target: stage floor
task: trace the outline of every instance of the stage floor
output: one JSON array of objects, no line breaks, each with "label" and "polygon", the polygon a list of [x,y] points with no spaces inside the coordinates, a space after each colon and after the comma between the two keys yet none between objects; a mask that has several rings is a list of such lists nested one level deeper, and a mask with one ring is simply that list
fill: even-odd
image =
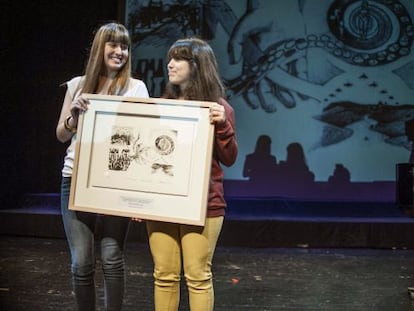
[{"label": "stage floor", "polygon": [[[366,249],[251,248],[219,246],[214,259],[215,311],[265,311],[276,310],[319,311],[323,310],[336,311],[401,311],[414,310],[414,300],[411,299],[407,288],[414,285],[414,250]],[[70,281],[70,265],[67,245],[65,239],[58,239],[0,236],[0,310],[5,311],[61,311],[74,310]],[[127,269],[125,311],[148,311],[153,309],[152,263],[147,243],[128,242],[126,255]],[[103,307],[102,276],[98,260],[97,281],[99,307]],[[189,310],[185,303],[187,298],[186,290],[183,286],[181,311]]]},{"label": "stage floor", "polygon": [[[393,202],[342,202],[302,201],[283,198],[227,198],[228,205],[226,217],[219,241],[219,246],[256,247],[279,247],[340,248],[383,248],[414,249],[414,207],[405,212]],[[65,238],[59,204],[59,194],[40,194],[26,194],[14,205],[0,207],[0,235],[48,238]],[[132,222],[129,233],[129,240],[133,242],[146,242],[147,236],[144,223]],[[99,220],[96,233],[99,234]]]}]

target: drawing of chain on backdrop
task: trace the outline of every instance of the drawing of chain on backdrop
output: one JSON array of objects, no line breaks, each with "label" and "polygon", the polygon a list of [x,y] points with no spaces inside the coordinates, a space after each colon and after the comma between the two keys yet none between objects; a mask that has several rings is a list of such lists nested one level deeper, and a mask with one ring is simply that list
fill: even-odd
[{"label": "drawing of chain on backdrop", "polygon": [[[319,145],[323,147],[341,142],[354,134],[348,126],[365,118],[371,118],[375,123],[368,130],[384,134],[384,142],[409,148],[403,129],[405,122],[414,118],[414,106],[399,102],[398,95],[376,80],[380,77],[370,76],[367,72],[372,68],[399,63],[399,67],[391,67],[389,74],[398,76],[410,90],[414,90],[414,62],[411,57],[414,34],[414,27],[410,13],[400,0],[335,0],[315,1],[300,0],[283,4],[296,10],[295,14],[302,17],[302,30],[293,35],[283,28],[283,15],[274,16],[281,4],[276,1],[245,1],[243,13],[238,17],[232,8],[234,1],[166,1],[132,2],[129,7],[128,25],[135,47],[143,44],[168,47],[177,38],[196,34],[208,40],[214,39],[219,24],[228,36],[227,49],[229,66],[239,65],[240,73],[233,77],[223,76],[231,96],[241,96],[250,109],[262,109],[268,113],[277,113],[278,104],[290,109],[311,98],[321,103],[320,113],[313,118],[326,124]],[[352,102],[337,99],[339,94],[350,93],[357,84],[365,84],[383,100],[376,102]],[[137,65],[137,70],[150,86],[157,80],[165,83],[165,62],[160,62],[149,68]],[[335,64],[326,60],[320,70],[310,72],[309,52],[320,49],[335,60]],[[366,72],[335,85],[328,93],[325,85],[347,72],[345,64]],[[312,22],[306,19],[309,14],[314,19],[321,18],[320,27],[309,27]],[[316,9],[323,14],[316,14]]]}]

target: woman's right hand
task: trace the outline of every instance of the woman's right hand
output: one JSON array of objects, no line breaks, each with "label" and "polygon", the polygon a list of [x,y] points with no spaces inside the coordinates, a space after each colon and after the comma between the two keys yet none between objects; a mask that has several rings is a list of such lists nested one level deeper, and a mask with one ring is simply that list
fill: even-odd
[{"label": "woman's right hand", "polygon": [[64,143],[71,139],[75,132],[78,124],[79,114],[85,112],[88,108],[89,100],[81,95],[76,98],[73,101],[70,94],[67,90],[65,97],[58,123],[56,129],[56,134],[57,138],[60,142]]},{"label": "woman's right hand", "polygon": [[73,101],[72,102],[70,106],[70,112],[73,118],[77,123],[79,115],[79,114],[84,112],[87,111],[89,102],[89,100],[81,95],[80,95]]}]

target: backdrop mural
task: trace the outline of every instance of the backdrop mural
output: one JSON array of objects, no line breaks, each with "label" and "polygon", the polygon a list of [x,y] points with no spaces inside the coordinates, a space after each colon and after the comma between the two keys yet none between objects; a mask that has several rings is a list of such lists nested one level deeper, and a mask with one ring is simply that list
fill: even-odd
[{"label": "backdrop mural", "polygon": [[307,0],[285,1],[235,0],[187,1],[183,0],[145,1],[128,0],[126,4],[126,22],[133,39],[133,71],[147,83],[151,96],[159,97],[166,82],[166,53],[172,42],[181,37],[198,36],[208,41],[216,52],[222,77],[227,87],[229,100],[235,109],[240,152],[237,163],[226,171],[226,188],[228,196],[274,196],[317,199],[366,200],[390,201],[395,199],[396,164],[409,161],[412,142],[407,135],[406,128],[414,117],[414,0],[379,0],[375,1],[349,0]]}]

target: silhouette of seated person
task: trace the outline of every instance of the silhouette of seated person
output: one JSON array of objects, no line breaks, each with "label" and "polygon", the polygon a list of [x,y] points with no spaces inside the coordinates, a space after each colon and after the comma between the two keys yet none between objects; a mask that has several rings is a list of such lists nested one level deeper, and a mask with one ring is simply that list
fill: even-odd
[{"label": "silhouette of seated person", "polygon": [[411,145],[411,149],[408,162],[410,163],[414,163],[414,119],[411,119],[405,122],[405,133],[407,137],[407,138]]},{"label": "silhouette of seated person", "polygon": [[348,169],[343,166],[343,164],[336,164],[333,174],[333,175],[330,176],[328,180],[329,183],[335,185],[346,185],[350,183],[350,173]]},{"label": "silhouette of seated person", "polygon": [[295,142],[288,145],[287,150],[287,156],[286,161],[280,161],[277,170],[278,178],[279,182],[283,182],[286,186],[291,185],[289,186],[308,185],[314,182],[314,173],[310,171],[307,165],[304,152],[302,147],[299,143]]},{"label": "silhouette of seated person", "polygon": [[271,138],[266,135],[260,135],[257,141],[254,153],[248,154],[245,159],[243,171],[243,177],[248,177],[250,181],[254,182],[270,180],[274,175],[275,170],[277,165],[277,160],[275,156],[271,154]]}]

